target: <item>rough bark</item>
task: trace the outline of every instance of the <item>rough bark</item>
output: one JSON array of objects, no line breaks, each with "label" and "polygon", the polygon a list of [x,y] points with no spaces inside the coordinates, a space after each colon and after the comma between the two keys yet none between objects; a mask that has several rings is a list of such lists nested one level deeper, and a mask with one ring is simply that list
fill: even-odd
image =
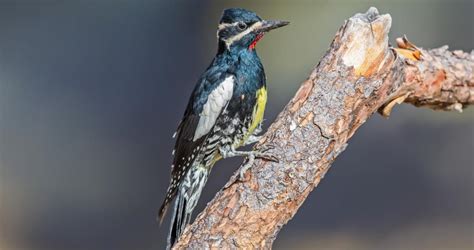
[{"label": "rough bark", "polygon": [[436,109],[461,111],[466,106],[474,103],[474,53],[465,53],[461,51],[449,52],[446,47],[430,50],[420,50],[406,41],[400,45],[403,49],[392,49],[388,43],[388,34],[391,24],[390,14],[380,15],[375,8],[370,8],[366,14],[357,14],[345,22],[336,35],[329,49],[309,77],[302,85],[294,97],[277,118],[257,147],[271,147],[270,152],[279,159],[279,163],[256,159],[251,169],[247,172],[245,181],[238,181],[235,174],[223,190],[219,192],[206,208],[186,230],[174,249],[243,248],[270,248],[280,229],[293,217],[308,195],[319,183],[337,156],[346,148],[348,140],[363,123],[377,110],[387,116],[395,103],[405,102]]}]

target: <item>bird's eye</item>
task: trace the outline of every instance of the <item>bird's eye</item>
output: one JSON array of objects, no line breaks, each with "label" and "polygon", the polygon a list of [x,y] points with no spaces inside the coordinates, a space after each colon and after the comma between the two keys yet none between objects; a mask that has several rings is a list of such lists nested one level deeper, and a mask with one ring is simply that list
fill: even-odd
[{"label": "bird's eye", "polygon": [[245,23],[241,22],[239,23],[238,24],[238,28],[241,30],[243,30],[247,28],[247,25]]}]

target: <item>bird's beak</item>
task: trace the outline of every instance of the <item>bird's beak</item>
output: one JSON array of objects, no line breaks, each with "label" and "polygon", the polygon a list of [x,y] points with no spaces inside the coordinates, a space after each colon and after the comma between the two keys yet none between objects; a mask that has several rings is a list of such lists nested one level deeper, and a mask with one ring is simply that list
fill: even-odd
[{"label": "bird's beak", "polygon": [[263,20],[261,23],[263,24],[256,30],[259,32],[267,32],[271,30],[285,26],[289,24],[291,22],[286,21],[274,20]]}]

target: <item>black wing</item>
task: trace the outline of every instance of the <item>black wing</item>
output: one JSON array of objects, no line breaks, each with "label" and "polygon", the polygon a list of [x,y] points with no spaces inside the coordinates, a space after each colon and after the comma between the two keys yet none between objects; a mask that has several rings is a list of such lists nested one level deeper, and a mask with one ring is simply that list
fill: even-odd
[{"label": "black wing", "polygon": [[[167,207],[176,195],[177,189],[179,185],[193,163],[194,159],[198,154],[213,128],[207,126],[203,133],[202,127],[198,128],[199,123],[201,118],[200,114],[206,104],[212,96],[212,93],[216,88],[228,85],[233,87],[233,81],[236,77],[232,74],[229,74],[229,68],[220,66],[213,61],[210,66],[200,79],[192,94],[182,121],[178,127],[176,134],[177,136],[174,153],[174,158],[171,176],[171,181],[164,201],[160,209],[159,216],[161,221],[166,212]],[[218,115],[224,110],[224,105],[221,99],[217,106],[223,106]],[[195,138],[197,129],[199,129],[199,138]],[[214,126],[211,122],[205,124]],[[230,99],[230,96],[225,97]]]},{"label": "black wing", "polygon": [[164,201],[160,209],[159,215],[160,221],[162,220],[170,203],[176,195],[176,192],[180,182],[187,172],[192,163],[190,156],[194,154],[197,155],[197,148],[202,145],[206,137],[206,135],[194,141],[193,140],[196,129],[199,122],[199,115],[192,112],[192,108],[190,103],[180,124],[176,132],[177,137],[174,152],[174,157],[171,174],[171,181]]}]

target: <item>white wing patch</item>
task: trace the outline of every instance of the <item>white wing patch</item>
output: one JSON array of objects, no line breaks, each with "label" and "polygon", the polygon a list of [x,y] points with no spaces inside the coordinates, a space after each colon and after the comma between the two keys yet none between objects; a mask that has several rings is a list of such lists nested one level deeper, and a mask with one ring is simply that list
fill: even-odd
[{"label": "white wing patch", "polygon": [[226,107],[233,94],[234,82],[234,76],[229,76],[215,89],[211,92],[206,103],[205,104],[201,113],[200,112],[200,117],[194,136],[193,141],[195,141],[201,137],[209,132],[214,125],[222,109]]}]

